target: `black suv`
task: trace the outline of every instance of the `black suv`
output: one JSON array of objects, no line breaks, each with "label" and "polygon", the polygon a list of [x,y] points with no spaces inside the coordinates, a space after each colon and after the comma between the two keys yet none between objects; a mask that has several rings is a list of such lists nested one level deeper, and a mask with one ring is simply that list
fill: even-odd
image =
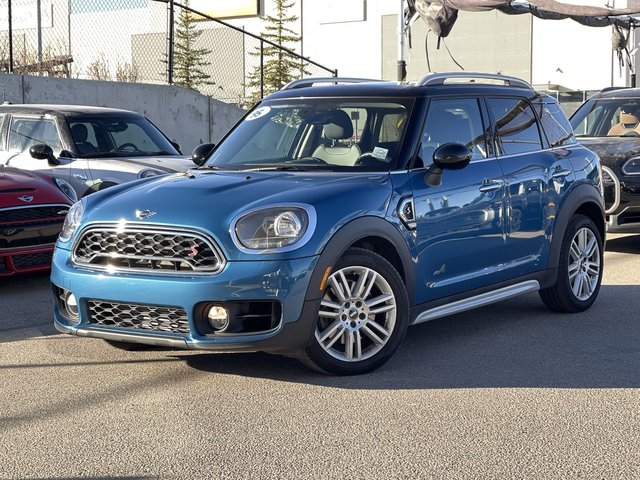
[{"label": "black suv", "polygon": [[612,233],[640,233],[640,88],[608,88],[593,96],[583,103],[571,118],[571,123],[581,143],[599,155],[602,163],[607,225],[607,230]]}]

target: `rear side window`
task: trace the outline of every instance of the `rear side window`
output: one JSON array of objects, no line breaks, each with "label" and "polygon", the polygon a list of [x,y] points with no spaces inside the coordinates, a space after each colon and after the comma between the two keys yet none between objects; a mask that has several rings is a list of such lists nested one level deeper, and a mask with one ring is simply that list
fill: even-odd
[{"label": "rear side window", "polygon": [[531,107],[524,99],[508,98],[488,98],[487,102],[496,126],[495,130],[496,146],[499,155],[510,155],[530,152],[542,149],[541,139],[537,120]]},{"label": "rear side window", "polygon": [[536,110],[540,119],[541,125],[549,143],[550,147],[557,147],[575,144],[577,142],[574,135],[573,129],[566,116],[559,105],[554,102],[545,103],[541,102],[535,105]]}]

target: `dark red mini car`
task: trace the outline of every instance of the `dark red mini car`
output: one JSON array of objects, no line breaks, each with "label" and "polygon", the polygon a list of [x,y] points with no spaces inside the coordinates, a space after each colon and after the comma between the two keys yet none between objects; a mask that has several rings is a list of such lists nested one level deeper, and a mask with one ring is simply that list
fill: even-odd
[{"label": "dark red mini car", "polygon": [[0,165],[0,276],[40,271],[49,269],[55,241],[60,233],[66,214],[73,200],[64,193],[67,189],[65,183],[47,176]]}]

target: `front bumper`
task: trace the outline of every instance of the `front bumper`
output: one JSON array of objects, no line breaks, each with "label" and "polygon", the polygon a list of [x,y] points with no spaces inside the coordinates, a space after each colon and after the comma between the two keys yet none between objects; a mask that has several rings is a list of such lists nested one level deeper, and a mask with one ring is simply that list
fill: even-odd
[{"label": "front bumper", "polygon": [[10,276],[16,274],[23,274],[50,270],[53,247],[53,245],[45,245],[39,246],[10,249],[0,249],[0,277],[5,276]]},{"label": "front bumper", "polygon": [[640,233],[640,176],[620,176],[619,172],[614,172],[612,168],[603,167],[603,170],[610,179],[605,185],[606,223],[608,232],[613,233]]},{"label": "front bumper", "polygon": [[[69,250],[55,249],[51,279],[54,286],[71,292],[77,300],[79,321],[72,322],[58,302],[54,302],[54,325],[61,332],[74,335],[177,348],[226,351],[259,351],[292,352],[305,345],[313,331],[315,314],[318,310],[319,299],[306,300],[307,290],[318,257],[281,261],[259,261],[229,262],[223,271],[216,275],[196,277],[95,272],[71,265]],[[247,333],[202,333],[198,325],[199,305],[214,302],[238,302],[263,301],[278,302],[281,307],[281,318],[277,325],[268,331]],[[98,324],[91,318],[89,304],[96,301],[178,308],[186,312],[189,333],[175,333],[116,327]]]}]

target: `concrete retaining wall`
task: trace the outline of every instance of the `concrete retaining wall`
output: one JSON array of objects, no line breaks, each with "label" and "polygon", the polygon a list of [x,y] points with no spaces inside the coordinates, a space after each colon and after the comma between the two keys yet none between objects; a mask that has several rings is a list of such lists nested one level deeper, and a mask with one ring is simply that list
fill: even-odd
[{"label": "concrete retaining wall", "polygon": [[219,141],[244,113],[242,109],[210,98],[183,88],[165,85],[141,84],[57,78],[8,74],[0,74],[0,101],[8,101],[15,104],[24,103],[90,105],[125,109],[135,111],[147,117],[170,138],[181,145],[183,153],[188,154],[200,143]]}]

